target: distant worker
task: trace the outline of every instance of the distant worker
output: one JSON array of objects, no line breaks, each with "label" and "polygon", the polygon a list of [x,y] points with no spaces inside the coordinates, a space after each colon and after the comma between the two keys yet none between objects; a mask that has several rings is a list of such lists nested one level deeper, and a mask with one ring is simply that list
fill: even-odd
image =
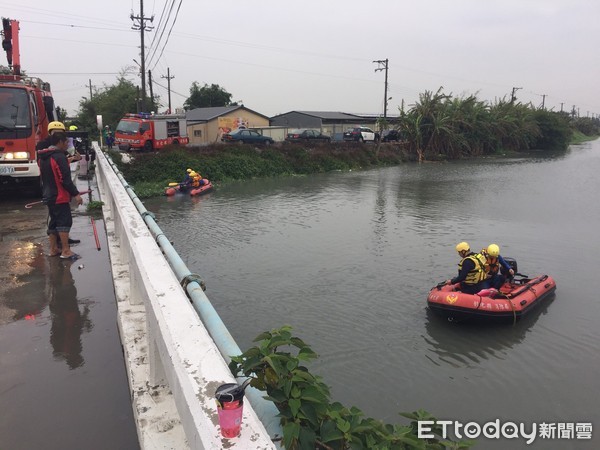
[{"label": "distant worker", "polygon": [[108,131],[106,139],[107,147],[110,149],[112,149],[114,144],[114,137],[112,131]]},{"label": "distant worker", "polygon": [[468,242],[462,242],[456,245],[456,250],[462,259],[457,266],[459,271],[457,276],[445,282],[445,284],[453,284],[460,283],[460,290],[465,293],[472,294],[476,294],[481,290],[489,287],[489,284],[486,280],[486,275],[485,268],[486,258],[481,254],[471,252]]},{"label": "distant worker", "polygon": [[[488,282],[492,288],[499,290],[508,277],[503,273],[508,273],[512,277],[514,276],[515,272],[508,263],[504,260],[500,254],[500,247],[496,244],[490,244],[487,248],[483,249],[481,253],[485,256],[486,260],[485,267]],[[505,270],[500,270],[501,266]]]},{"label": "distant worker", "polygon": [[186,170],[186,174],[183,180],[180,184],[180,186],[186,188],[192,185],[192,178],[191,174],[194,173],[193,169],[189,168]]},{"label": "distant worker", "polygon": [[108,136],[111,131],[111,130],[109,125],[106,125],[102,131],[102,137],[105,144],[108,145]]}]

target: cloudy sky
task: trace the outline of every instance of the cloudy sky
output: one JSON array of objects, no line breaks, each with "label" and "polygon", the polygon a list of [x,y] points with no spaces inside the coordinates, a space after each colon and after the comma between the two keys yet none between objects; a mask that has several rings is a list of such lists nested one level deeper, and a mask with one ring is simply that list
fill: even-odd
[{"label": "cloudy sky", "polygon": [[[144,0],[144,16],[154,16],[154,29],[146,34],[146,58],[155,83],[153,92],[167,105],[167,68],[171,72],[172,107],[182,106],[193,82],[218,84],[249,108],[269,116],[294,110],[339,111],[351,113],[382,113],[384,100],[384,74],[373,61],[389,59],[388,115],[396,113],[403,100],[407,106],[418,100],[419,93],[440,88],[455,95],[477,94],[481,101],[509,97],[515,87],[518,100],[557,110],[577,108],[581,115],[600,115],[600,59],[597,52],[600,27],[600,0],[434,0],[424,1],[374,0],[369,2],[350,0],[308,0],[292,2],[281,0],[230,0],[226,2],[193,0]],[[120,72],[128,71],[128,78],[139,84],[136,61],[140,62],[140,32],[132,30],[131,14],[140,16],[140,0],[54,0],[25,0],[7,2],[0,0],[1,16],[20,20],[21,68],[51,83],[56,103],[73,115],[82,97],[89,96],[89,80],[96,90],[114,83]]]}]

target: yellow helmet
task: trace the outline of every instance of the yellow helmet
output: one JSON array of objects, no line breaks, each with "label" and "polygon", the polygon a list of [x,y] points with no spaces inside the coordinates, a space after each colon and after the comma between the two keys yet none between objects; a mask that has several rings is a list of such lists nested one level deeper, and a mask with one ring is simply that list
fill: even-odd
[{"label": "yellow helmet", "polygon": [[69,128],[70,131],[75,131],[79,128],[75,125],[70,125]]},{"label": "yellow helmet", "polygon": [[63,123],[58,121],[53,121],[48,124],[48,133],[50,133],[53,131],[57,130],[62,131],[66,131],[66,129]]},{"label": "yellow helmet", "polygon": [[487,254],[490,256],[494,257],[498,257],[500,253],[500,250],[498,245],[496,244],[490,244],[487,248]]},{"label": "yellow helmet", "polygon": [[470,249],[470,247],[468,243],[463,241],[456,245],[456,251],[458,252],[465,251],[469,251]]},{"label": "yellow helmet", "polygon": [[189,167],[186,171],[188,172],[186,173],[190,173],[194,171],[190,168]]}]

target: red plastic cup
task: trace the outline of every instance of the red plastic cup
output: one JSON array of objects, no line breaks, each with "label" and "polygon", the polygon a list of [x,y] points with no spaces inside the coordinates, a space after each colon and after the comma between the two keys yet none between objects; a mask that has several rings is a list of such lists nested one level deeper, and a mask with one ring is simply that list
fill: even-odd
[{"label": "red plastic cup", "polygon": [[244,388],[235,383],[227,383],[218,387],[215,393],[217,404],[219,422],[222,436],[226,438],[235,438],[240,434],[243,411],[243,406]]}]

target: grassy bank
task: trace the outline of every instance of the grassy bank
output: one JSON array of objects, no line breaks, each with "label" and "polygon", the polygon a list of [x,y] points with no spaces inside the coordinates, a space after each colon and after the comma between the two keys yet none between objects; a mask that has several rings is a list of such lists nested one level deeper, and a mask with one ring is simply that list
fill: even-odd
[{"label": "grassy bank", "polygon": [[571,139],[570,145],[571,144],[579,144],[597,139],[600,136],[594,135],[589,136],[581,132],[582,131],[575,130]]},{"label": "grassy bank", "polygon": [[204,177],[217,184],[235,180],[296,175],[303,175],[341,170],[345,171],[372,167],[396,165],[409,159],[402,146],[397,144],[385,144],[377,145],[350,143],[317,144],[309,146],[284,143],[275,146],[258,148],[248,145],[219,145],[191,148],[172,147],[153,153],[133,153],[131,161],[127,163],[122,162],[122,153],[110,152],[111,156],[141,199],[164,194],[165,187],[171,182],[182,181],[188,167],[196,170]]}]

